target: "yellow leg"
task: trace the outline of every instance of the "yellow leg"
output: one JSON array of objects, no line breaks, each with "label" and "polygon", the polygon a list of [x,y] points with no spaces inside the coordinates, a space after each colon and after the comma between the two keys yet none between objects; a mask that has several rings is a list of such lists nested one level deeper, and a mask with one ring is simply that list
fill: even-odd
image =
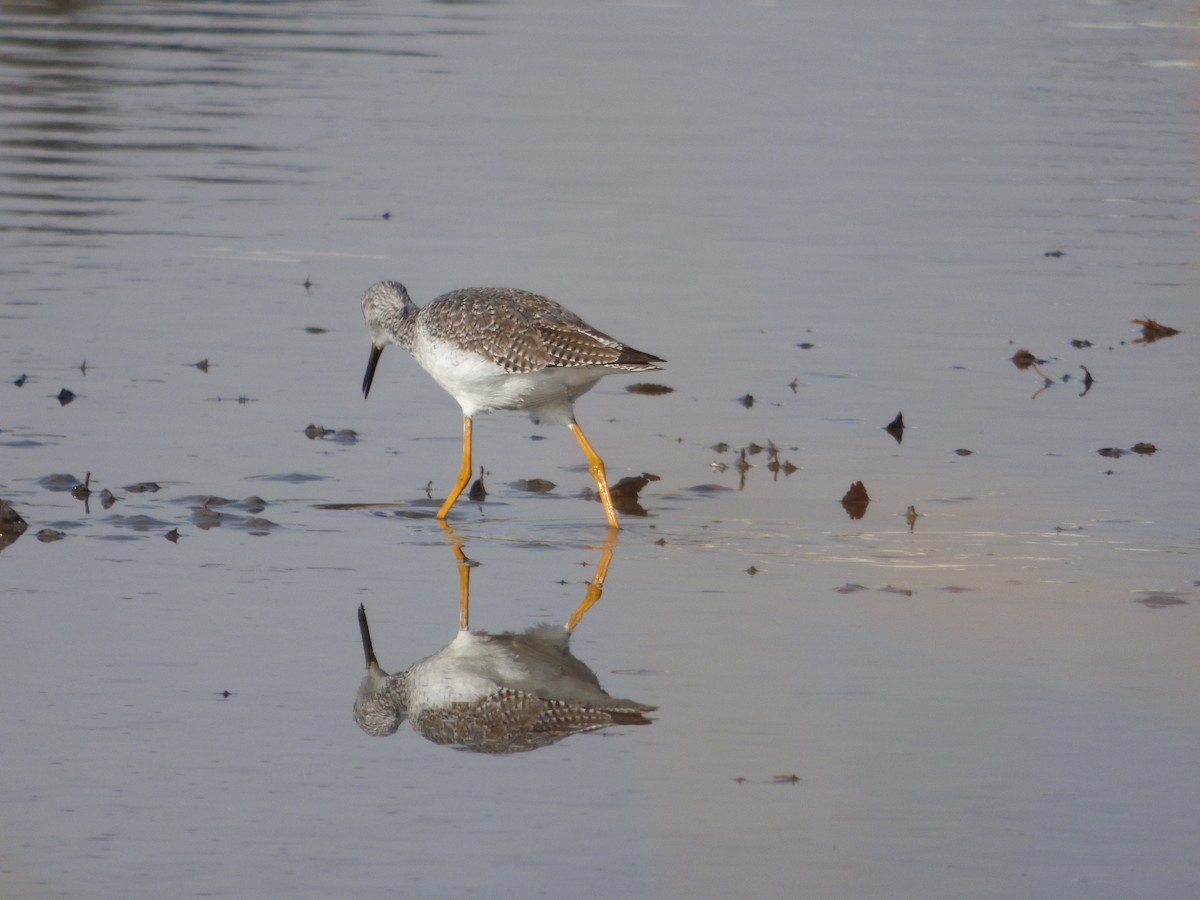
[{"label": "yellow leg", "polygon": [[583,450],[588,461],[590,471],[597,484],[600,496],[610,528],[617,529],[619,525],[609,490],[604,463],[588,441],[576,421],[572,418],[568,426]]},{"label": "yellow leg", "polygon": [[570,617],[567,623],[567,632],[572,632],[586,613],[600,598],[602,594],[609,567],[612,561],[616,540],[617,532],[616,528],[610,528],[608,538],[602,551],[602,555],[595,574],[589,585],[584,599]]},{"label": "yellow leg", "polygon": [[470,416],[464,416],[463,441],[463,454],[462,465],[457,483],[445,501],[437,514],[437,519],[445,519],[450,510],[469,482],[472,472],[472,420]]}]

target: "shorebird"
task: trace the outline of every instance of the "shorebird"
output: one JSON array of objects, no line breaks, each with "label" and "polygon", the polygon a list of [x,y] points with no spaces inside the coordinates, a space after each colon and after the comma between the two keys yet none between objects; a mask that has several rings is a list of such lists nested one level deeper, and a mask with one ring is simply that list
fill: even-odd
[{"label": "shorebird", "polygon": [[363,383],[364,398],[369,392],[380,356],[388,343],[403,347],[459,403],[463,414],[463,457],[457,481],[436,516],[444,520],[472,476],[472,420],[475,415],[496,410],[523,410],[535,421],[566,424],[584,451],[610,526],[619,528],[602,460],[587,439],[574,416],[574,401],[609,373],[657,371],[664,359],[632,348],[594,328],[553,300],[522,290],[502,288],[466,288],[443,294],[422,307],[415,306],[402,283],[384,280],[371,286],[363,295],[362,308],[372,345]]},{"label": "shorebird", "polygon": [[366,733],[383,737],[394,733],[407,716],[416,731],[430,741],[468,751],[501,754],[527,751],[550,745],[572,734],[600,729],[613,724],[650,724],[645,714],[656,708],[633,701],[611,697],[601,688],[594,672],[569,652],[568,644],[573,626],[538,626],[522,633],[491,634],[462,628],[450,644],[398,674],[388,675],[377,663],[364,607],[360,604],[358,616],[366,666],[354,704],[355,721]]}]

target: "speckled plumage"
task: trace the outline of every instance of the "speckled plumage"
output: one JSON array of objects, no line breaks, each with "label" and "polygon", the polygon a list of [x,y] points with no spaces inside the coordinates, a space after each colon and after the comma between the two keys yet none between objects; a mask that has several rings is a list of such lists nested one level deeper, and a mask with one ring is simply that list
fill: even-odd
[{"label": "speckled plumage", "polygon": [[551,299],[527,291],[505,288],[470,288],[455,290],[438,296],[421,309],[412,302],[403,284],[388,280],[371,286],[362,297],[363,312],[374,341],[380,337],[417,354],[422,338],[455,346],[495,364],[507,374],[534,372],[549,368],[597,367],[628,372],[657,370],[662,359],[632,348],[587,324],[584,320]]},{"label": "speckled plumage", "polygon": [[381,670],[375,657],[364,607],[358,608],[366,668],[354,705],[355,718],[362,730],[374,735],[391,735],[407,717],[415,730],[430,741],[470,751],[502,754],[531,750],[557,742],[570,735],[616,724],[650,724],[645,714],[655,708],[634,701],[614,698],[602,690],[594,673],[568,651],[569,632],[564,628],[541,627],[517,634],[461,631],[447,647],[393,676]]},{"label": "speckled plumage", "polygon": [[657,371],[661,358],[635,349],[594,328],[556,302],[538,294],[507,288],[466,288],[443,294],[422,308],[414,305],[402,283],[386,280],[372,285],[362,296],[362,309],[373,347],[363,382],[364,396],[368,394],[383,347],[391,343],[408,350],[417,362],[460,404],[464,417],[464,461],[458,482],[438,515],[443,519],[470,476],[471,417],[494,410],[523,410],[537,421],[558,422],[570,426],[587,456],[611,525],[617,527],[602,462],[583,436],[574,417],[574,402],[608,373]]}]

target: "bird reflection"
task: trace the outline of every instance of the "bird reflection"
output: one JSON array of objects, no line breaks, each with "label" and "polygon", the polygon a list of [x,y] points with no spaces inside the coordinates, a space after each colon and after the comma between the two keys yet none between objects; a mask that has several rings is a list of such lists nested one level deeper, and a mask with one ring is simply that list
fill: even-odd
[{"label": "bird reflection", "polygon": [[391,676],[378,665],[364,607],[359,605],[358,616],[366,667],[353,708],[356,721],[366,733],[383,736],[394,733],[406,717],[417,732],[432,742],[474,752],[502,754],[528,751],[553,744],[572,734],[597,730],[610,725],[649,725],[646,714],[657,708],[630,700],[614,698],[602,689],[594,672],[570,652],[568,640],[585,613],[599,600],[612,556],[615,531],[611,534],[584,599],[564,626],[542,625],[517,633],[494,634],[469,630],[469,584],[472,561],[466,557],[460,539],[447,529],[458,565],[460,584],[460,626],[458,634],[446,647]]}]

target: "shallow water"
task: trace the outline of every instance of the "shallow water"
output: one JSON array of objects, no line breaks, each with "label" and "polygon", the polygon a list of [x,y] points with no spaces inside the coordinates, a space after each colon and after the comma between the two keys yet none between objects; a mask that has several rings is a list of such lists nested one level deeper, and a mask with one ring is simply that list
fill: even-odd
[{"label": "shallow water", "polygon": [[[0,784],[0,895],[18,897],[636,896],[993,897],[1195,897],[1200,796],[1193,770],[1200,725],[1197,421],[1197,8],[1184,2],[955,4],[910,1],[875,5],[439,3],[12,3],[0,10],[0,493],[30,525],[0,556],[0,706],[6,762]],[[401,278],[419,302],[456,286],[503,283],[549,294],[616,336],[670,361],[659,378],[608,379],[578,404],[579,419],[616,478],[650,471],[641,516],[625,516],[602,598],[579,626],[571,646],[611,693],[660,707],[650,727],[616,727],[508,758],[454,752],[411,733],[370,738],[350,716],[362,663],[355,609],[367,605],[381,664],[396,671],[447,644],[458,627],[458,574],[448,536],[429,518],[458,467],[460,417],[452,401],[397,350],[385,353],[369,401],[359,391],[368,348],[357,296],[379,277]],[[575,441],[512,414],[479,419],[475,450],[490,492],[482,505],[461,500],[450,521],[474,561],[471,625],[491,632],[567,620],[602,558],[606,529]],[[851,519],[838,501],[859,480],[872,498],[863,518]],[[1136,344],[1145,316],[1182,330],[1172,338]],[[665,396],[627,394],[636,379],[673,386]],[[546,495],[510,486],[529,477],[556,482]],[[1028,348],[1049,380],[1010,361]],[[908,426],[899,444],[883,428],[900,410]],[[1098,455],[1144,441],[1156,454]],[[87,504],[69,490],[91,472]]]}]

